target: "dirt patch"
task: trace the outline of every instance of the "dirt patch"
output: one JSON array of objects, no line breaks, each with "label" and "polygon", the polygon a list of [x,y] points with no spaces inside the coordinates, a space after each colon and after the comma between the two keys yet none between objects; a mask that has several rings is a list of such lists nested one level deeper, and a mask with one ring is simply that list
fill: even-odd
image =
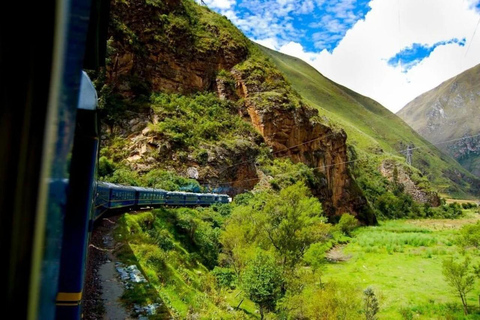
[{"label": "dirt patch", "polygon": [[476,214],[465,218],[455,219],[424,219],[414,220],[408,221],[409,224],[428,229],[435,231],[447,230],[454,229],[459,229],[467,224],[474,224],[480,220],[480,215]]},{"label": "dirt patch", "polygon": [[339,262],[348,261],[353,256],[350,254],[346,255],[343,251],[345,247],[345,245],[338,245],[329,250],[326,254],[326,259],[331,262]]}]

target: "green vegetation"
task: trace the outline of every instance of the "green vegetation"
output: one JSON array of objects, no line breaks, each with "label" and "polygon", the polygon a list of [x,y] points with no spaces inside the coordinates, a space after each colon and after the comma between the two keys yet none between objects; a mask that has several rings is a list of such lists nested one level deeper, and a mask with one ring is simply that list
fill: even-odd
[{"label": "green vegetation", "polygon": [[432,219],[383,221],[379,226],[359,227],[351,215],[344,215],[338,224],[333,226],[325,222],[319,201],[310,196],[308,189],[302,182],[297,182],[278,191],[266,190],[238,195],[232,204],[217,205],[207,208],[158,209],[151,212],[124,214],[115,233],[117,240],[123,244],[116,253],[120,260],[128,264],[137,264],[149,280],[149,285],[137,284],[123,296],[126,304],[155,302],[161,299],[172,314],[178,318],[264,319],[316,319],[330,318],[353,319],[429,319],[446,316],[450,319],[462,319],[468,311],[468,319],[480,318],[480,308],[476,308],[479,291],[474,284],[480,272],[480,256],[478,250],[480,223],[474,209],[469,209],[458,219]]},{"label": "green vegetation", "polygon": [[[456,220],[438,219],[383,221],[376,227],[363,227],[355,229],[352,240],[342,249],[343,255],[349,258],[325,265],[323,280],[327,282],[343,279],[355,287],[372,287],[379,304],[378,319],[480,319],[480,311],[478,307],[478,285],[474,286],[472,291],[464,295],[470,315],[466,318],[457,290],[452,291],[449,281],[444,275],[445,264],[449,264],[449,274],[459,274],[455,270],[462,269],[466,258],[469,262],[468,271],[459,277],[470,282],[475,273],[475,266],[480,263],[480,257],[477,250],[466,247],[461,239],[473,223],[478,220],[478,214],[468,210],[465,217]],[[450,268],[452,259],[455,268]]]},{"label": "green vegetation", "polygon": [[[97,76],[103,122],[107,127],[98,169],[101,180],[171,190],[203,191],[197,180],[184,178],[192,166],[203,179],[223,179],[250,176],[244,172],[232,174],[238,163],[250,163],[261,181],[253,190],[237,195],[233,203],[205,208],[164,208],[142,213],[124,214],[114,235],[121,244],[116,253],[121,262],[138,265],[150,284],[136,284],[124,294],[123,301],[129,305],[161,301],[174,318],[185,319],[428,319],[444,316],[460,318],[469,310],[471,319],[479,315],[476,305],[477,288],[469,291],[472,277],[478,274],[479,223],[459,228],[478,208],[473,204],[442,204],[436,208],[414,202],[401,181],[409,180],[427,198],[437,190],[446,194],[469,196],[476,191],[476,180],[450,158],[442,154],[379,104],[328,80],[300,60],[261,48],[251,43],[227,19],[192,1],[117,0],[113,9],[111,27],[114,40],[109,41],[109,69]],[[362,191],[378,217],[385,221],[374,227],[359,226],[353,215],[343,214],[335,225],[326,222],[321,203],[311,192],[332,192],[324,173],[288,159],[277,159],[250,122],[246,121],[248,102],[254,103],[260,114],[274,108],[293,111],[308,104],[320,112],[309,121],[322,123],[336,130],[344,129],[348,136],[348,168],[362,202]],[[460,298],[450,293],[451,276],[464,269]],[[402,152],[409,143],[415,145],[413,166],[406,166]],[[134,20],[129,13],[123,22],[119,17],[134,5],[141,7],[145,15]],[[221,100],[214,92],[216,80],[235,98]],[[157,67],[166,74],[153,79],[148,77]],[[198,74],[199,61],[206,66],[205,74]],[[184,73],[182,67],[195,76],[183,81]],[[452,257],[469,263],[459,265]],[[415,217],[423,220],[400,220]]]},{"label": "green vegetation", "polygon": [[[318,200],[310,196],[309,189],[300,181],[279,191],[262,191],[237,197],[233,204],[217,205],[207,208],[195,208],[162,209],[136,214],[124,214],[115,233],[116,240],[123,244],[116,254],[121,261],[127,264],[137,264],[149,280],[149,284],[153,289],[140,285],[124,295],[125,304],[162,300],[173,315],[180,318],[198,317],[205,320],[214,317],[226,319],[283,317],[290,320],[303,314],[316,318],[326,316],[341,316],[345,319],[355,319],[361,312],[360,291],[341,282],[319,280],[327,263],[325,253],[336,244],[346,241],[344,231],[350,232],[356,227],[351,220],[345,217],[341,229],[326,223]],[[297,304],[300,300],[304,302],[300,309]],[[309,298],[312,294],[316,297],[315,302]]]},{"label": "green vegetation", "polygon": [[456,294],[460,297],[465,315],[468,315],[468,308],[467,295],[474,289],[475,277],[469,272],[470,266],[470,261],[468,257],[463,262],[455,262],[453,258],[449,258],[444,260],[442,264],[442,272],[446,281],[450,285],[454,292]]},{"label": "green vegetation", "polygon": [[197,153],[195,155],[199,163],[206,163],[208,159],[202,158],[202,152],[208,144],[218,144],[220,141],[225,144],[235,147],[239,137],[252,136],[261,141],[260,137],[251,124],[244,121],[237,115],[235,115],[236,110],[234,104],[228,100],[220,100],[214,93],[201,93],[191,96],[172,94],[159,93],[152,96],[151,101],[151,107],[153,111],[162,121],[155,124],[149,124],[152,130],[163,143],[170,143],[175,148],[184,147]]}]

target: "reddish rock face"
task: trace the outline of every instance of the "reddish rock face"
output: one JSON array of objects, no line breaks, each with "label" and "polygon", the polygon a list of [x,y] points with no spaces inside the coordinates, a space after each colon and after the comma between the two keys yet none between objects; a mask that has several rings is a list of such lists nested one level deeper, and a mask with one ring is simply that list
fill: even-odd
[{"label": "reddish rock face", "polygon": [[[112,84],[117,92],[128,97],[134,97],[137,93],[131,82],[141,83],[147,90],[180,93],[189,93],[211,89],[215,86],[215,77],[217,72],[223,69],[228,70],[247,57],[248,51],[246,43],[237,43],[230,39],[221,39],[225,44],[199,49],[198,45],[199,37],[190,31],[189,27],[181,23],[177,25],[165,22],[173,16],[183,17],[189,9],[185,7],[182,1],[176,0],[165,1],[157,6],[153,5],[148,5],[142,0],[129,0],[128,4],[117,1],[112,3],[110,32],[111,36],[110,47],[113,48],[110,62],[107,66],[107,83]],[[208,36],[214,38],[218,32],[214,26],[205,26]]]},{"label": "reddish rock face", "polygon": [[[368,205],[360,191],[353,184],[347,166],[348,162],[346,140],[347,136],[343,130],[334,130],[330,127],[319,122],[317,111],[303,104],[297,108],[283,108],[281,103],[276,103],[274,98],[268,108],[261,108],[256,105],[254,99],[249,98],[257,93],[255,87],[250,87],[240,73],[233,71],[240,93],[245,100],[246,109],[251,122],[263,136],[267,144],[271,146],[275,157],[288,157],[295,163],[301,162],[318,170],[326,178],[322,189],[312,191],[322,202],[325,211],[330,215],[340,215],[347,212],[356,215],[360,212],[367,210]],[[362,219],[365,223],[367,219]]]}]

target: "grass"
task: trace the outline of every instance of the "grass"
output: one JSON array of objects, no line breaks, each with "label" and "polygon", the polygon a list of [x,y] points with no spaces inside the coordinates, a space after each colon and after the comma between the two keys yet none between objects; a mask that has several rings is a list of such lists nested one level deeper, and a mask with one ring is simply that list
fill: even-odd
[{"label": "grass", "polygon": [[[123,244],[116,253],[119,260],[127,265],[136,264],[148,280],[149,284],[135,284],[132,290],[127,290],[122,298],[125,305],[144,304],[161,301],[161,305],[167,308],[155,318],[162,319],[173,317],[177,319],[193,318],[198,319],[227,319],[242,318],[242,315],[247,315],[251,318],[257,318],[255,304],[246,298],[237,311],[227,311],[238,306],[243,297],[238,289],[229,290],[217,287],[215,279],[208,269],[201,263],[198,254],[185,247],[177,230],[174,226],[172,212],[160,209],[153,212],[148,212],[125,214],[119,221],[119,226],[115,231],[115,239]],[[160,237],[151,236],[161,230],[162,239],[159,243]],[[169,239],[168,249],[161,249],[167,242],[165,238]],[[169,312],[170,316],[164,317]]]},{"label": "grass", "polygon": [[[362,289],[372,286],[380,302],[380,308],[379,319],[407,319],[409,314],[415,319],[444,319],[448,315],[452,315],[451,319],[464,319],[459,299],[453,294],[444,279],[442,273],[442,260],[448,257],[458,255],[459,249],[455,243],[455,238],[461,226],[479,219],[478,215],[472,213],[463,219],[453,220],[402,220],[382,222],[376,227],[365,227],[357,230],[354,238],[344,249],[345,254],[351,255],[351,259],[345,262],[329,264],[325,273],[324,280],[343,279]],[[476,313],[471,315],[469,319],[480,319],[480,313],[475,309],[478,304],[479,286],[467,296],[469,305]],[[480,257],[472,255],[472,259],[475,264],[480,263]],[[451,225],[441,228],[441,226],[453,221]]]}]

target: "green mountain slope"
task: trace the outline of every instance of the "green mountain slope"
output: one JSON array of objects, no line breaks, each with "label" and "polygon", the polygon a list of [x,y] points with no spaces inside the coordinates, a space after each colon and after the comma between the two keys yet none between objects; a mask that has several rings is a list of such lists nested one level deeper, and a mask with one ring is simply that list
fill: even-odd
[{"label": "green mountain slope", "polygon": [[391,158],[401,161],[405,157],[403,152],[409,144],[415,146],[412,165],[420,170],[440,192],[456,196],[469,196],[478,191],[479,180],[464,169],[454,160],[440,151],[419,135],[397,116],[372,99],[361,95],[330,80],[325,77],[312,67],[300,59],[276,52],[266,48],[261,48],[265,52],[285,75],[292,85],[309,104],[317,108],[320,113],[339,125],[347,132],[348,138],[347,142],[369,161],[377,163],[386,158]]},{"label": "green mountain slope", "polygon": [[[480,137],[475,135],[480,134],[480,64],[470,69],[444,82],[437,87],[421,95],[409,103],[396,114],[407,123],[421,135],[429,141],[438,145],[438,147],[452,156],[468,170],[480,177]],[[447,143],[444,141],[452,141]]]}]

